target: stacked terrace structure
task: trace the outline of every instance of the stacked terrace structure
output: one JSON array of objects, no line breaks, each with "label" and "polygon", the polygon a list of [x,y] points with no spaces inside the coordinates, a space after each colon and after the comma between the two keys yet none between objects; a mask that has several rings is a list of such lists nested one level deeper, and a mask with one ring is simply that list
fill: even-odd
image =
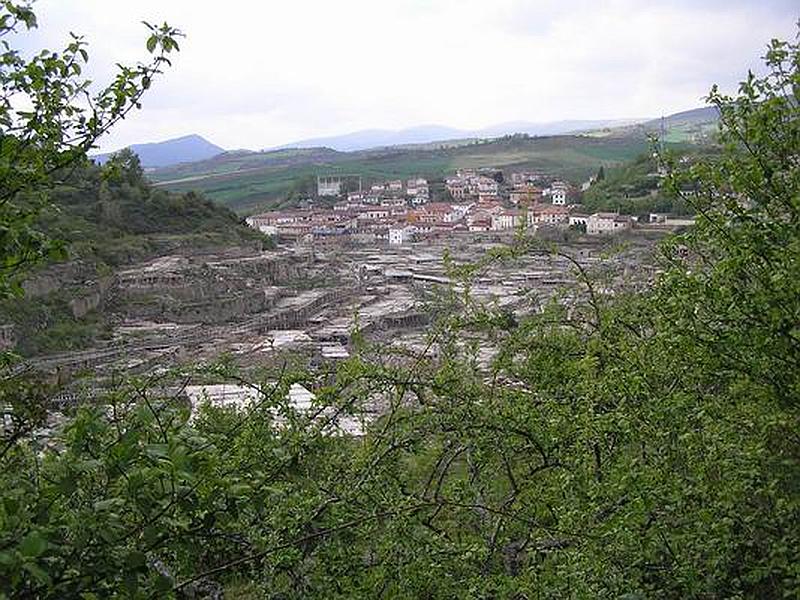
[{"label": "stacked terrace structure", "polygon": [[222,256],[198,257],[166,256],[118,273],[113,292],[113,305],[129,319],[165,320],[178,323],[212,323],[229,321],[246,314],[256,313],[270,308],[277,299],[275,286],[297,278],[301,267],[291,254],[264,253],[248,256],[230,258]]}]

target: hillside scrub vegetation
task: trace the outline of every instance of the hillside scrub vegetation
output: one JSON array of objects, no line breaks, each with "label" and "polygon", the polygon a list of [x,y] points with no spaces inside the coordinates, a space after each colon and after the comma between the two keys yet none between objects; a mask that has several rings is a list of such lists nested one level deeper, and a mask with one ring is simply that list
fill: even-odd
[{"label": "hillside scrub vegetation", "polygon": [[145,178],[135,155],[127,150],[114,155],[103,167],[90,163],[72,166],[67,174],[56,173],[56,181],[48,191],[48,201],[41,206],[31,228],[47,240],[57,240],[61,256],[75,266],[75,275],[48,272],[43,264],[31,269],[29,277],[51,276],[59,281],[59,286],[48,293],[28,294],[24,299],[14,296],[0,300],[0,309],[4,324],[12,324],[21,334],[15,349],[24,356],[81,349],[110,336],[107,320],[96,310],[80,317],[75,315],[70,305],[70,299],[87,293],[87,282],[95,282],[111,275],[115,269],[170,252],[196,252],[232,246],[242,246],[266,249],[275,247],[273,240],[248,227],[237,215],[193,192],[179,194],[153,188]]},{"label": "hillside scrub vegetation", "polygon": [[236,214],[192,191],[179,194],[153,188],[144,176],[137,156],[127,149],[114,155],[102,166],[88,164],[74,169],[49,191],[49,206],[39,214],[39,227],[49,237],[65,241],[71,258],[99,260],[112,268],[155,255],[169,238],[188,247],[217,244],[273,246],[272,241],[246,225]]},{"label": "hillside scrub vegetation", "polygon": [[[70,292],[80,292],[86,282],[100,279],[120,266],[148,258],[175,248],[198,248],[235,244],[270,247],[272,242],[245,225],[236,215],[195,193],[175,194],[153,188],[143,175],[137,156],[129,151],[121,151],[101,167],[92,163],[86,154],[106,131],[136,108],[152,82],[170,63],[169,55],[177,50],[180,32],[166,25],[149,25],[146,46],[151,60],[134,66],[119,65],[117,74],[110,84],[98,90],[81,75],[89,57],[84,38],[74,34],[62,52],[43,51],[26,60],[10,43],[38,23],[28,3],[0,2],[0,35],[5,49],[0,55],[0,79],[4,91],[0,103],[0,309],[3,325],[10,324],[25,333],[16,348],[26,355],[81,348],[107,333],[104,322],[95,313],[77,319],[68,305]],[[81,279],[63,281],[63,289],[21,298],[23,281],[39,274],[56,259],[80,264]]]},{"label": "hillside scrub vegetation", "polygon": [[[663,171],[658,158],[648,154],[643,154],[623,166],[608,169],[608,175],[603,169],[603,175],[583,194],[582,203],[589,213],[600,211],[618,211],[622,214],[644,216],[646,221],[649,213],[667,213],[675,215],[694,215],[694,208],[684,197],[675,194],[663,186]],[[680,155],[684,162],[697,160],[697,152],[691,153],[684,151]],[[702,154],[712,154],[712,148],[706,148]]]},{"label": "hillside scrub vegetation", "polygon": [[[517,317],[473,300],[469,288],[486,266],[531,252],[559,252],[525,237],[472,265],[449,265],[458,282],[438,300],[436,321],[421,352],[368,344],[356,330],[353,356],[325,376],[287,367],[264,373],[239,373],[225,363],[120,380],[104,399],[80,407],[46,436],[41,435],[51,388],[8,372],[0,384],[0,405],[8,407],[0,445],[0,595],[25,598],[184,597],[323,598],[780,598],[800,595],[800,436],[797,430],[800,392],[800,118],[800,50],[797,44],[773,41],[766,54],[767,76],[749,76],[734,98],[712,91],[708,100],[720,109],[721,154],[684,165],[665,160],[667,189],[694,208],[698,224],[660,247],[662,272],[648,289],[608,294],[593,272],[577,271],[586,292],[571,306],[553,301],[529,316]],[[235,382],[258,390],[258,400],[245,409],[188,408],[180,392],[189,379]],[[377,402],[382,412],[359,436],[335,435],[332,429],[343,417],[362,417]],[[315,387],[314,413],[298,413],[285,398],[295,381]],[[489,339],[498,351],[486,367],[479,362],[479,341]],[[49,191],[44,174],[35,185]]]}]

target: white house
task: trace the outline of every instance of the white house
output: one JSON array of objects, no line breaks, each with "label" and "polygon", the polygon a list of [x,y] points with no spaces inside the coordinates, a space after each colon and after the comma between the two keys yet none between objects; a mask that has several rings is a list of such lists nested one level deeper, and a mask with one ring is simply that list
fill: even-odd
[{"label": "white house", "polygon": [[453,204],[449,206],[453,209],[453,216],[451,222],[461,221],[470,211],[473,205],[474,204]]},{"label": "white house", "polygon": [[429,192],[427,179],[421,178],[412,178],[407,180],[406,185],[406,195],[412,197],[423,195],[427,196]]},{"label": "white house", "polygon": [[337,196],[341,194],[342,188],[342,180],[338,177],[325,177],[317,176],[317,196]]},{"label": "white house", "polygon": [[310,220],[311,213],[307,211],[284,212],[274,211],[248,217],[245,222],[251,227],[260,231],[268,235],[273,235],[277,233],[277,227],[290,225]]},{"label": "white house", "polygon": [[492,220],[488,214],[486,214],[482,216],[477,216],[469,221],[468,230],[471,232],[484,232],[492,230]]},{"label": "white house", "polygon": [[361,216],[367,219],[379,220],[387,218],[391,211],[384,207],[379,208],[370,208],[361,213]]},{"label": "white house", "polygon": [[427,187],[425,192],[419,192],[412,199],[412,204],[417,206],[428,203],[429,197],[427,191]]},{"label": "white house", "polygon": [[417,229],[413,226],[398,226],[396,227],[390,227],[388,231],[388,240],[390,245],[401,245],[412,240]]},{"label": "white house", "polygon": [[528,211],[528,223],[531,225],[547,225],[554,226],[566,223],[569,217],[568,207],[561,205],[538,204],[531,207]]},{"label": "white house", "polygon": [[586,224],[587,228],[587,233],[591,235],[611,234],[630,229],[632,225],[632,220],[630,216],[620,215],[616,213],[595,213],[588,217]]},{"label": "white house", "polygon": [[669,227],[681,227],[690,226],[695,224],[695,219],[691,217],[686,218],[674,217],[664,213],[649,213],[649,224],[663,225]]},{"label": "white house", "polygon": [[406,199],[402,197],[395,197],[393,198],[386,198],[382,199],[380,205],[383,207],[389,207],[393,208],[400,207],[406,207]]},{"label": "white house", "polygon": [[513,229],[519,226],[522,222],[522,212],[515,209],[506,209],[492,216],[492,230],[496,231]]},{"label": "white house", "polygon": [[447,183],[447,189],[453,198],[457,200],[461,200],[465,198],[469,195],[469,191],[467,187],[462,183],[458,182],[458,183]]},{"label": "white house", "polygon": [[436,223],[454,223],[462,218],[463,213],[454,209],[454,205],[438,202],[425,205],[418,209],[417,214],[418,219],[423,222]]}]

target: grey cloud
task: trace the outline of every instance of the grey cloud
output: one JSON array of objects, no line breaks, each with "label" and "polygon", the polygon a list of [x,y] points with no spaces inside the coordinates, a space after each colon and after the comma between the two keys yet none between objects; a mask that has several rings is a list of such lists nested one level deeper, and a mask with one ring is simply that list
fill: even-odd
[{"label": "grey cloud", "polygon": [[24,48],[62,46],[71,27],[88,35],[92,59],[89,75],[101,82],[110,78],[116,61],[134,61],[145,56],[140,18],[168,19],[189,33],[174,67],[159,80],[145,99],[145,109],[130,118],[106,143],[121,145],[196,131],[227,146],[266,147],[302,138],[373,128],[402,128],[428,122],[469,129],[509,120],[549,120],[583,118],[641,117],[694,107],[715,81],[731,89],[758,60],[769,37],[793,37],[798,10],[789,0],[670,0],[666,1],[598,0],[340,0],[295,0],[290,3],[255,3],[243,0],[228,0],[231,11],[242,16],[237,27],[228,27],[196,0],[142,0],[134,5],[95,0],[40,0],[37,5],[43,28],[24,39]]}]

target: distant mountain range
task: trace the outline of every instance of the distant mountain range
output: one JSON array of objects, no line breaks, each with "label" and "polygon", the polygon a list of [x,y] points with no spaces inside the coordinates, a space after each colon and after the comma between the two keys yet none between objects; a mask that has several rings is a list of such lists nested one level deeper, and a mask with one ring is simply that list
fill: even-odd
[{"label": "distant mountain range", "polygon": [[[153,168],[169,166],[182,163],[205,160],[224,152],[226,150],[195,134],[193,134],[160,142],[135,144],[129,147],[139,156],[142,166],[146,168]],[[91,156],[96,162],[103,163],[110,157],[112,153],[107,153]]]},{"label": "distant mountain range", "polygon": [[[397,146],[407,146],[461,140],[496,138],[517,133],[539,136],[563,135],[605,129],[622,129],[633,127],[656,130],[660,127],[660,119],[613,119],[609,120],[567,120],[539,123],[524,121],[507,122],[476,130],[466,130],[437,125],[426,125],[398,130],[378,129],[364,130],[336,136],[310,138],[264,150],[267,151],[291,149],[326,148],[341,152],[350,152]],[[130,148],[138,154],[143,166],[148,169],[167,167],[206,160],[225,153],[224,149],[196,134],[154,143],[133,144]],[[665,118],[667,128],[679,127],[714,121],[719,117],[716,107],[705,107],[673,114]],[[246,150],[232,150],[227,153],[228,157],[245,156],[253,152]],[[101,163],[108,159],[110,153],[92,156],[95,160]]]},{"label": "distant mountain range", "polygon": [[[415,174],[431,179],[441,179],[461,167],[489,167],[514,170],[541,170],[568,181],[581,182],[597,172],[599,165],[609,168],[623,164],[651,150],[652,146],[647,134],[657,133],[662,123],[660,118],[628,124],[624,121],[570,121],[548,124],[510,123],[472,133],[445,127],[423,127],[397,132],[378,130],[358,132],[337,138],[318,138],[304,142],[314,147],[293,147],[260,151],[232,150],[203,161],[179,164],[152,170],[148,175],[154,185],[177,191],[197,190],[235,210],[245,213],[272,207],[293,205],[292,193],[313,188],[315,175],[346,173],[361,173],[367,182],[402,178]],[[686,111],[664,117],[667,133],[665,143],[672,147],[700,146],[713,138],[702,133],[719,118],[714,108]],[[355,143],[369,145],[367,149],[345,151],[334,149],[328,146],[353,147]],[[504,136],[518,131],[539,133],[531,136]],[[568,129],[566,134],[552,133]]]},{"label": "distant mountain range", "polygon": [[420,144],[443,141],[477,138],[494,138],[517,133],[532,135],[560,135],[610,127],[618,127],[646,121],[648,119],[617,119],[613,120],[568,120],[540,123],[521,121],[508,122],[476,130],[465,130],[437,125],[427,125],[398,130],[376,129],[363,130],[337,136],[310,138],[268,149],[327,147],[338,151],[355,151],[381,147]]}]

